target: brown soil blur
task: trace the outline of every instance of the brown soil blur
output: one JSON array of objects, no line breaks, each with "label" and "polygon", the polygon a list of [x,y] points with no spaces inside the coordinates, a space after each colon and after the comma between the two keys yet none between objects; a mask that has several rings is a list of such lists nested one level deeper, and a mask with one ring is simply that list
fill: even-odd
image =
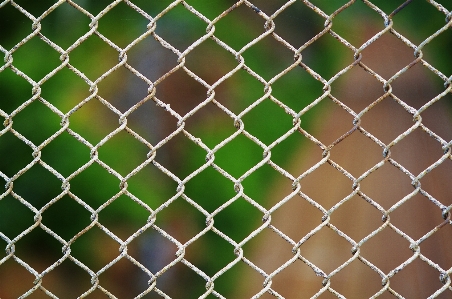
[{"label": "brown soil blur", "polygon": [[[416,241],[443,222],[441,209],[426,197],[418,193],[390,214],[390,223]],[[363,239],[383,224],[382,213],[356,194],[331,214],[330,223],[357,242]],[[361,191],[387,210],[414,190],[410,178],[387,161],[382,167],[364,179],[359,186]],[[362,116],[361,126],[384,143],[388,144],[414,124],[413,118],[390,95]],[[331,159],[357,178],[383,159],[382,148],[358,131],[355,132],[331,149]],[[321,205],[327,210],[351,193],[353,182],[326,162],[311,174],[301,180],[301,192]],[[352,245],[329,228],[325,227],[300,246],[301,254],[328,274],[352,257]],[[410,242],[387,226],[383,231],[367,241],[360,247],[360,255],[387,274],[412,256],[414,252],[409,249]],[[442,146],[419,127],[414,132],[391,148],[391,157],[416,176],[443,156]],[[382,84],[361,68],[356,66],[332,86],[332,95],[358,113],[371,103],[384,94]],[[301,196],[295,196],[272,214],[271,224],[297,242],[321,223],[322,213]],[[391,34],[387,34],[363,51],[362,62],[387,80],[395,73],[414,60],[413,51]],[[441,81],[418,63],[392,83],[393,94],[417,110],[444,90]],[[439,279],[440,273],[418,258],[390,279],[390,287],[406,298],[426,298],[443,286]],[[382,288],[382,277],[357,259],[332,277],[330,287],[347,298],[370,298]],[[316,276],[313,270],[299,259],[273,278],[271,288],[286,298],[311,298],[322,288],[322,277]],[[271,273],[291,258],[293,246],[269,229],[265,229],[245,250],[244,255],[267,273]],[[352,128],[353,117],[327,98],[313,128],[309,132],[324,144],[329,145]],[[452,246],[452,225],[445,225],[420,245],[420,253],[447,271],[452,265],[450,250]],[[451,185],[452,161],[448,159],[420,180],[422,189],[445,206],[451,205]],[[422,113],[422,123],[446,141],[452,138],[452,120],[448,95]],[[298,150],[287,170],[296,177],[320,161],[322,157],[322,150],[311,142]],[[264,277],[251,269],[248,275],[243,279],[240,298],[250,298],[262,289]],[[273,193],[269,195],[270,207],[292,192],[290,179],[281,179],[275,186]],[[452,292],[447,290],[436,298],[451,298]],[[337,298],[327,291],[319,298]],[[387,291],[378,298],[396,298]],[[266,292],[261,298],[275,298]]]}]

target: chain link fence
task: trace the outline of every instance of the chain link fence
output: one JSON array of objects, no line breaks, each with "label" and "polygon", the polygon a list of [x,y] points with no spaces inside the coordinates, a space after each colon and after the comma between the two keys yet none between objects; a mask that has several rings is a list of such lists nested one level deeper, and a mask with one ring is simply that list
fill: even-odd
[{"label": "chain link fence", "polygon": [[[450,298],[452,294],[451,211],[452,136],[451,99],[451,3],[435,1],[245,1],[24,1],[0,1],[0,50],[5,57],[0,66],[0,111],[4,127],[0,132],[0,175],[6,187],[0,196],[0,241],[6,252],[0,256],[0,298],[319,298]],[[375,45],[389,37],[388,55]]]}]

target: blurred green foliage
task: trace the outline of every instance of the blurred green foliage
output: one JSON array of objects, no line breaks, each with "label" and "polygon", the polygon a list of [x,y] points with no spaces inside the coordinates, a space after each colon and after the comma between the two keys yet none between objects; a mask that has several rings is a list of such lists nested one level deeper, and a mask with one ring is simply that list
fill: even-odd
[{"label": "blurred green foliage", "polygon": [[[70,192],[95,210],[120,192],[120,180],[95,162],[70,180]],[[98,99],[92,99],[70,116],[70,128],[93,146],[118,127],[119,116],[108,109]],[[67,178],[90,161],[90,148],[66,132],[62,132],[41,150],[41,160]],[[65,50],[89,30],[90,19],[65,2],[43,19],[41,33]],[[237,51],[264,32],[264,20],[243,4],[215,24],[215,36]],[[61,118],[39,100],[34,100],[13,117],[13,128],[37,147],[60,130]],[[65,67],[41,85],[41,98],[66,114],[90,95],[89,87],[84,80]],[[298,66],[272,85],[272,95],[297,113],[322,94],[323,85]],[[235,195],[234,183],[209,167],[186,183],[184,194],[211,213]],[[268,98],[242,118],[247,131],[268,146],[292,127],[293,118]],[[206,24],[179,4],[157,22],[157,33],[181,52],[206,33]],[[124,194],[99,211],[99,222],[124,240],[146,223],[151,212]],[[146,160],[149,148],[123,130],[99,148],[99,158],[124,177]],[[304,62],[327,80],[353,61],[353,53],[327,33],[302,52]],[[324,20],[299,1],[276,18],[276,32],[296,47],[300,47],[324,28]],[[40,165],[36,164],[14,181],[13,192],[39,210],[61,193],[61,180]],[[117,45],[123,48],[144,33],[149,21],[123,2],[100,19],[98,31]],[[67,241],[91,223],[91,213],[67,194],[43,212],[42,223]],[[444,25],[444,16],[425,1],[415,1],[394,17],[394,27],[417,44]],[[150,164],[128,180],[128,191],[151,209],[156,209],[176,193],[177,183]],[[156,161],[182,179],[203,165],[208,153],[180,134],[157,151]],[[70,53],[70,63],[93,81],[118,63],[118,53],[94,34]],[[268,81],[293,63],[293,53],[269,36],[243,53],[246,65]],[[13,65],[36,82],[61,64],[59,54],[38,37],[34,37],[13,53]],[[244,70],[240,70],[216,88],[216,99],[236,115],[264,95],[264,86]],[[187,56],[186,66],[211,84],[238,65],[232,55],[208,39]],[[206,217],[185,202],[183,198],[178,198],[157,216],[156,224],[184,243],[205,227]],[[241,134],[215,153],[215,163],[237,179],[262,160],[263,148]],[[236,131],[233,120],[210,103],[204,112],[199,112],[187,121],[186,129],[211,149]],[[187,259],[211,277],[235,258],[232,246],[212,232],[207,232],[187,254]],[[263,215],[244,199],[240,199],[214,217],[215,227],[238,243],[259,225]],[[99,84],[99,95],[122,112],[146,96],[148,86],[142,81],[131,87],[134,75],[127,71],[118,70]],[[150,101],[130,115],[128,125],[154,145],[176,129],[175,119]],[[177,56],[160,47],[151,36],[131,49],[128,58],[131,65],[154,80],[176,65]],[[33,149],[8,131],[0,136],[0,171],[9,179],[33,161]],[[12,240],[33,224],[35,212],[21,203],[10,194],[0,200],[0,231]],[[32,98],[32,85],[6,67],[0,74],[0,109],[9,114]],[[32,32],[32,22],[9,3],[0,9],[0,45],[8,51]],[[383,27],[383,20],[359,0],[334,19],[333,30],[348,40],[360,40],[355,25],[360,18],[374,18]],[[279,173],[265,164],[243,181],[244,193],[266,208],[268,195]],[[156,95],[163,101],[168,100],[177,112],[189,111],[206,98],[206,89],[188,77],[192,93],[168,91],[163,82]],[[18,242],[17,249],[25,257],[28,251],[54,257],[52,263],[61,257],[61,243],[43,241],[43,233],[38,228]],[[426,47],[426,57],[447,76],[452,71],[448,49],[452,46],[451,29]],[[95,252],[99,232],[80,237],[73,245],[73,255],[86,263],[95,256],[106,263],[98,263],[98,269],[109,262],[105,252]],[[272,150],[272,161],[283,167],[301,146],[304,138],[296,132]],[[232,5],[234,1],[219,0],[213,1],[191,0],[186,2],[211,20]],[[204,282],[185,269],[184,279],[177,282],[185,298],[195,298],[204,292]],[[227,297],[232,293],[231,286],[241,277],[236,266],[220,278],[214,289]],[[173,1],[133,1],[150,16],[155,16]],[[52,5],[54,1],[23,1],[15,1],[36,17]],[[95,16],[112,1],[79,1],[75,2]],[[311,1],[329,14],[347,1]],[[388,14],[403,2],[378,0],[374,3]],[[256,5],[269,15],[283,3],[256,1]],[[174,90],[186,83],[172,77],[183,76],[174,74],[167,79]],[[308,130],[316,115],[312,113],[302,119],[303,127]],[[137,248],[147,243],[142,238]]]}]

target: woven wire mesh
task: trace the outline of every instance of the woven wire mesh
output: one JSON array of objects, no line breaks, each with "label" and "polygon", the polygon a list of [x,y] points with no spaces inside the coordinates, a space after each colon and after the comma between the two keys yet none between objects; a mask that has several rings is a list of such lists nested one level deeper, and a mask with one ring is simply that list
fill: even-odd
[{"label": "woven wire mesh", "polygon": [[[422,186],[424,177],[451,162],[450,122],[443,125],[446,136],[424,122],[423,114],[450,99],[452,77],[424,56],[424,48],[452,30],[452,12],[434,0],[421,2],[434,11],[437,29],[417,43],[397,30],[397,17],[418,1],[401,2],[387,10],[388,5],[368,0],[326,4],[319,1],[219,1],[214,4],[196,1],[115,1],[104,4],[66,0],[37,5],[31,2],[6,0],[0,3],[1,22],[3,35],[0,48],[5,57],[0,69],[2,89],[0,111],[4,126],[0,132],[1,174],[6,186],[0,197],[0,236],[7,253],[0,257],[0,298],[35,296],[93,298],[105,296],[112,298],[219,298],[244,296],[239,285],[253,285],[251,298],[293,298],[283,289],[295,289],[298,295],[304,287],[285,279],[282,287],[273,282],[291,267],[308,266],[308,272],[319,278],[311,298],[324,298],[329,294],[340,298],[391,297],[404,298],[403,287],[391,282],[420,260],[432,272],[437,284],[425,279],[429,294],[422,298],[451,297],[451,263],[440,263],[422,251],[423,245],[442,232],[439,248],[451,239],[450,193],[444,198]],[[365,62],[366,50],[386,36],[394,37],[415,56],[387,77]],[[386,206],[360,187],[388,164],[409,180],[411,191]],[[340,229],[333,216],[357,196],[383,220],[359,239]],[[381,89],[382,94],[354,109],[338,96],[336,83],[356,69],[364,70]],[[303,184],[326,164],[333,167],[349,188],[348,193],[330,206],[303,191]],[[326,230],[344,242],[352,254],[328,271],[302,252],[310,240]],[[433,161],[416,173],[392,154],[392,150],[419,130],[427,134],[436,150]],[[413,68],[419,68],[442,83],[440,90],[417,106],[394,91],[392,86]],[[381,155],[357,175],[334,158],[335,150],[358,134],[377,146]],[[412,253],[387,271],[367,257],[364,247],[386,231],[392,231]],[[409,125],[386,141],[366,126],[366,117],[389,100],[398,106],[397,114],[411,117]],[[434,219],[418,239],[405,232],[391,217],[418,196],[433,205],[433,212],[420,217]],[[345,114],[349,128],[326,143],[309,131],[313,123],[327,121],[308,115],[327,101]],[[371,295],[347,293],[335,279],[358,262],[376,276]],[[304,225],[304,218],[316,217],[317,223],[297,239],[284,231],[272,217],[296,200],[307,203],[317,212],[299,211],[300,219],[282,215],[291,227]],[[334,26],[343,15],[360,5],[357,16],[348,15],[345,28],[365,27],[364,10],[381,21],[378,30],[371,22],[372,36],[358,43]],[[269,253],[258,254],[263,242],[290,255],[271,269],[264,265]],[[296,171],[295,155],[308,160],[302,146],[307,143],[317,148],[313,163],[303,172]],[[267,195],[276,177],[290,183],[281,193]],[[316,62],[314,57],[333,42],[341,48]],[[281,20],[299,17],[307,21],[293,29]],[[285,245],[262,238],[258,238],[269,232]],[[361,212],[347,206],[348,218]],[[354,220],[354,226],[363,226],[369,219]],[[360,271],[345,285],[357,283]],[[19,90],[28,92],[28,97],[18,99]],[[272,47],[280,47],[275,55],[265,51]],[[305,77],[290,77],[295,71],[302,71]],[[450,168],[440,174],[450,181]],[[335,62],[347,56],[346,65]],[[293,31],[298,39],[284,33]],[[451,56],[446,42],[446,58]],[[322,259],[335,259],[324,253]],[[413,280],[404,283],[411,289]],[[314,19],[322,26],[318,31]],[[314,33],[306,39],[306,31]],[[252,32],[247,36],[238,31]]]}]

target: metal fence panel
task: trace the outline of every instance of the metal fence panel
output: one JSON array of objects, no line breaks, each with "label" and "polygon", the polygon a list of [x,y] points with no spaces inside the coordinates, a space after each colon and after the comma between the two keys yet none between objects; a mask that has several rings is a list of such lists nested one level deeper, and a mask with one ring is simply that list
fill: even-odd
[{"label": "metal fence panel", "polygon": [[0,67],[0,113],[5,127],[0,131],[0,175],[6,186],[0,197],[0,242],[6,253],[0,256],[0,298],[24,298],[28,296],[94,298],[292,298],[450,298],[452,265],[450,179],[452,171],[451,64],[450,57],[452,17],[450,3],[430,0],[401,2],[357,1],[157,1],[6,1],[0,2],[0,51],[5,55]]}]

